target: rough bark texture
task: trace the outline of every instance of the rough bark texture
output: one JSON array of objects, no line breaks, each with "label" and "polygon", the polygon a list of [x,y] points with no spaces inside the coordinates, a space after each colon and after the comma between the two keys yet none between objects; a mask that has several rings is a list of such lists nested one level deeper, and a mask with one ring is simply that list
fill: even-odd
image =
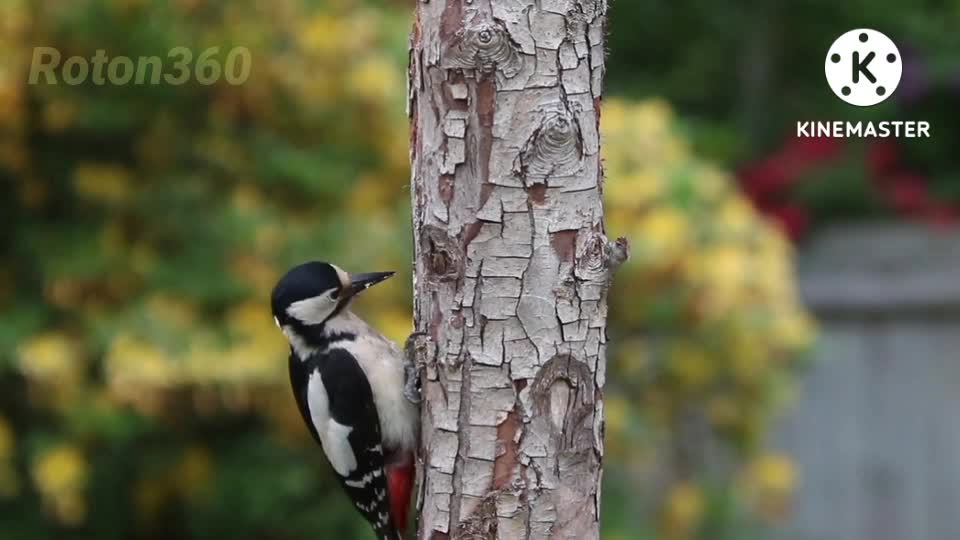
[{"label": "rough bark texture", "polygon": [[613,268],[627,255],[625,242],[609,243],[604,234],[598,127],[603,68],[606,0],[420,0],[411,44],[410,99],[415,246],[415,313],[417,330],[427,335],[420,347],[424,396],[419,539],[597,539],[603,436],[602,394],[605,372],[606,293]]}]

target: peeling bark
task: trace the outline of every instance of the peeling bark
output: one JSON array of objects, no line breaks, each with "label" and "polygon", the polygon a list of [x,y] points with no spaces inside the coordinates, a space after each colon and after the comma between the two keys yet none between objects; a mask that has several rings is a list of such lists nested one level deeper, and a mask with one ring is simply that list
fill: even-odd
[{"label": "peeling bark", "polygon": [[420,356],[424,397],[419,539],[599,539],[599,504],[603,438],[602,392],[605,376],[606,296],[613,269],[627,256],[625,241],[609,242],[604,234],[598,126],[603,65],[606,0],[420,0],[411,40],[409,94],[415,245],[415,314],[417,330],[430,337]]}]

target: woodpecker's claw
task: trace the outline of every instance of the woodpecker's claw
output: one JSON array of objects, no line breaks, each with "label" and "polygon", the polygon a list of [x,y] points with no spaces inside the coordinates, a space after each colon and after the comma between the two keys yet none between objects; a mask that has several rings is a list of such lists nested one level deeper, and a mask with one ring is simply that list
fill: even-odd
[{"label": "woodpecker's claw", "polygon": [[405,378],[404,395],[407,400],[412,403],[418,405],[421,403],[422,399],[419,380],[419,371],[416,366],[409,364],[405,365]]},{"label": "woodpecker's claw", "polygon": [[420,378],[423,362],[418,360],[424,352],[428,338],[428,334],[424,332],[415,332],[410,335],[406,341],[404,349],[405,363],[404,368],[405,376],[404,395],[407,400],[414,404],[419,405],[422,400]]}]

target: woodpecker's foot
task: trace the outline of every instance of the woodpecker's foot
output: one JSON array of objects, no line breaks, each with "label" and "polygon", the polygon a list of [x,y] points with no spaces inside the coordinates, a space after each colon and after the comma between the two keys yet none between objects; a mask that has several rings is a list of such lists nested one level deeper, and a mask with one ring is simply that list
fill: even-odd
[{"label": "woodpecker's foot", "polygon": [[418,405],[422,402],[422,398],[419,379],[419,371],[416,366],[409,364],[405,365],[405,378],[404,395],[407,400],[412,403]]},{"label": "woodpecker's foot", "polygon": [[429,338],[427,333],[423,332],[414,332],[407,339],[404,349],[405,363],[404,367],[405,375],[404,395],[406,399],[412,403],[419,405],[422,400],[420,379],[423,363],[419,359],[424,352],[426,346]]}]

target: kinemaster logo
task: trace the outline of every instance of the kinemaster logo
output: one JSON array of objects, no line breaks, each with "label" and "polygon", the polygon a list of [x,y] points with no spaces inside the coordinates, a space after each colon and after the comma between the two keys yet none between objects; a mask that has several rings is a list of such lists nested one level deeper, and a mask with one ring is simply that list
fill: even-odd
[{"label": "kinemaster logo", "polygon": [[[882,103],[894,94],[899,84],[903,71],[903,59],[895,42],[882,32],[872,29],[861,28],[848,31],[834,40],[825,57],[824,70],[828,86],[837,97],[848,104],[858,107],[870,107]],[[877,121],[852,121],[844,120],[822,121],[797,121],[797,137],[870,138],[930,138],[930,123],[926,121],[905,119],[892,119]]]}]

